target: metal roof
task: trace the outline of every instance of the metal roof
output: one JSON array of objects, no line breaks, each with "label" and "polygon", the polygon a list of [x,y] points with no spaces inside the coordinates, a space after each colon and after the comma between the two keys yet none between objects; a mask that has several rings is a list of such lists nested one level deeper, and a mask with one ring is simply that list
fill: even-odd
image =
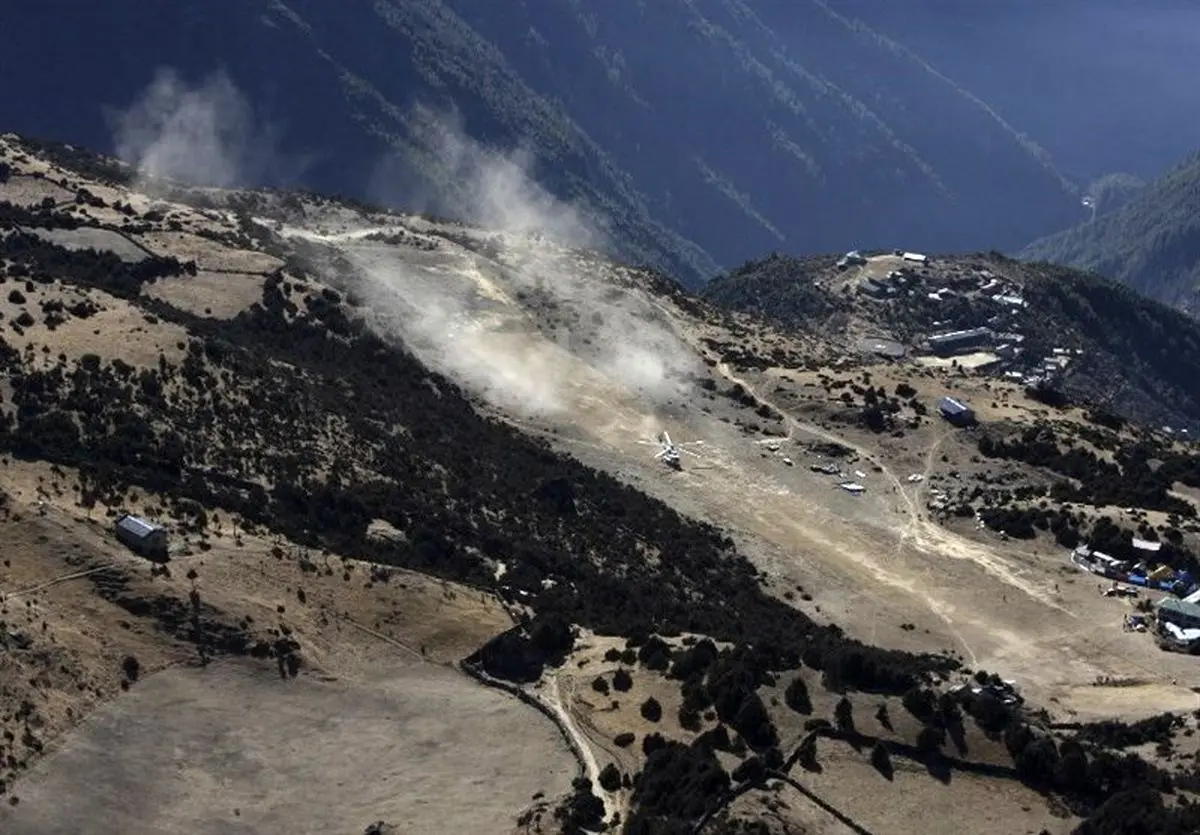
[{"label": "metal roof", "polygon": [[948,411],[956,413],[960,413],[970,411],[968,406],[955,398],[947,396],[943,396],[939,402],[939,408],[943,411]]},{"label": "metal roof", "polygon": [[1200,605],[1173,598],[1164,598],[1158,604],[1158,609],[1171,611],[1192,618],[1200,619]]},{"label": "metal roof", "polygon": [[161,527],[138,517],[126,514],[117,521],[117,526],[138,537],[143,538],[158,530],[162,529]]},{"label": "metal roof", "polygon": [[946,332],[932,335],[927,340],[932,344],[938,344],[976,338],[984,336],[992,336],[993,332],[989,327],[976,327],[976,328]]}]

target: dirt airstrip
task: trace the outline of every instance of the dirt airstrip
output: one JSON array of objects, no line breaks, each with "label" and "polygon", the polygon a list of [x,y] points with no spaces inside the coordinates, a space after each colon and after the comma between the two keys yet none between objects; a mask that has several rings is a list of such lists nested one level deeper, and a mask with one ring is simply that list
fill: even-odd
[{"label": "dirt airstrip", "polygon": [[[926,506],[929,477],[961,465],[973,453],[950,426],[929,420],[898,444],[883,436],[810,422],[774,399],[780,376],[738,371],[718,361],[710,373],[721,391],[737,384],[786,415],[767,436],[745,432],[734,423],[753,422],[754,416],[720,395],[690,387],[655,400],[597,372],[564,374],[557,393],[565,407],[548,415],[513,418],[524,429],[539,432],[588,463],[613,472],[680,509],[728,528],[772,579],[780,594],[802,587],[814,600],[799,605],[873,643],[916,650],[943,649],[956,653],[971,669],[983,668],[1016,679],[1025,694],[1066,717],[1141,716],[1165,710],[1200,709],[1200,673],[1191,657],[1160,652],[1146,636],[1120,630],[1125,607],[1099,595],[1094,578],[1070,568],[1066,551],[1051,541],[1009,542],[985,531],[962,531],[933,520]],[[809,465],[827,461],[806,448],[831,441],[852,449],[851,463],[839,463],[847,477],[867,486],[858,497],[836,488],[841,479],[810,471]],[[668,303],[653,302],[662,315],[653,326],[668,329],[701,356],[705,328]],[[665,428],[684,450],[682,472],[671,471],[653,459],[657,433]],[[1101,677],[1121,681],[1119,688],[1096,686]],[[923,397],[937,397],[936,385],[923,382]],[[525,338],[532,346],[545,338],[527,329]],[[778,442],[779,452],[771,452],[762,441]]]}]

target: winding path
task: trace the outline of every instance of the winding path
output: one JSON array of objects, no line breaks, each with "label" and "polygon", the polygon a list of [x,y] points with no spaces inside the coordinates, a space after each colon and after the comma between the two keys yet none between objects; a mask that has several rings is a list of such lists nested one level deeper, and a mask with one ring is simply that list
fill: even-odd
[{"label": "winding path", "polygon": [[600,784],[600,767],[596,759],[590,742],[577,725],[560,690],[558,675],[554,672],[549,670],[546,679],[546,693],[541,700],[559,718],[562,727],[568,734],[581,755],[585,772],[592,785],[592,791],[604,804],[606,822],[611,822],[614,818],[615,813],[623,811],[623,805],[612,793],[605,790]]}]

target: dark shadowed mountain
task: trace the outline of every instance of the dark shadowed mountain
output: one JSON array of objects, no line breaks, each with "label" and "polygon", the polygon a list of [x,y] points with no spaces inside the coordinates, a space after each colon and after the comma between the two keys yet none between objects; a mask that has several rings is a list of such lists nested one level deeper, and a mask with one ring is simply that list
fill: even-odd
[{"label": "dark shadowed mountain", "polygon": [[1090,270],[1119,279],[1143,294],[1194,314],[1200,311],[1200,152],[1191,156],[1164,176],[1148,185],[1120,209],[1077,227],[1034,242],[1020,253],[1023,258],[1054,262]]},{"label": "dark shadowed mountain", "polygon": [[1046,148],[1060,169],[1081,182],[1090,182],[1113,172],[1127,172],[1145,181],[1158,176],[1197,146],[1200,126],[1193,79],[1200,74],[1200,5],[1186,0],[1055,0],[1051,2],[962,2],[958,0],[906,0],[902,4],[870,0],[829,0],[831,7],[904,44],[984,100]]},{"label": "dark shadowed mountain", "polygon": [[6,128],[104,147],[113,145],[105,108],[127,108],[165,65],[191,86],[221,69],[273,132],[273,148],[307,164],[239,171],[242,180],[273,181],[446,212],[470,210],[470,195],[455,194],[457,160],[429,115],[454,109],[466,136],[505,147],[520,146],[541,185],[606,219],[609,240],[626,258],[653,263],[693,283],[765,249],[828,250],[874,245],[946,250],[1008,248],[1079,221],[1081,210],[1074,189],[1041,149],[982,100],[905,47],[816,0],[783,4],[758,0],[613,0],[601,4],[550,0],[419,0],[333,3],[328,0],[195,0],[150,4],[116,0],[100,7],[54,2],[20,5],[5,16],[12,37],[0,61],[4,82],[22,95],[5,95],[0,118]]}]

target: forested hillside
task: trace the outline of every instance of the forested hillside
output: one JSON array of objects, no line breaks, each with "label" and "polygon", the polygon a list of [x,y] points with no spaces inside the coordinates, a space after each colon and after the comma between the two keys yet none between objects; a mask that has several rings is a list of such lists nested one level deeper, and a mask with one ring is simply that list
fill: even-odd
[{"label": "forested hillside", "polygon": [[5,22],[20,33],[1,60],[6,81],[22,90],[0,108],[6,128],[102,147],[111,146],[115,112],[129,107],[163,64],[176,68],[184,99],[213,71],[223,70],[246,101],[220,86],[201,89],[187,101],[243,140],[263,138],[245,128],[251,112],[269,128],[270,149],[256,148],[239,180],[282,182],[458,215],[478,207],[459,187],[464,147],[431,127],[435,115],[454,109],[463,135],[505,147],[522,146],[535,177],[557,195],[578,202],[608,225],[607,241],[627,259],[651,263],[693,284],[729,265],[774,247],[815,252],[878,244],[944,250],[1014,247],[1079,219],[1078,197],[1041,149],[976,97],[899,44],[813,0],[784,4],[747,0],[579,3],[436,0],[344,4],[306,0],[143,5],[120,0],[100,7],[72,8],[70,27],[54,4],[22,4]]},{"label": "forested hillside", "polygon": [[1119,279],[1141,293],[1194,314],[1199,311],[1200,293],[1200,154],[1194,154],[1164,176],[1141,190],[1134,199],[1117,211],[1067,231],[1036,241],[1021,252],[1021,257],[1058,263],[1093,271]]},{"label": "forested hillside", "polygon": [[904,44],[987,103],[1049,151],[1059,168],[1081,182],[1091,182],[1114,172],[1127,172],[1143,180],[1157,176],[1193,149],[1200,130],[1200,113],[1194,108],[1195,90],[1192,80],[1200,71],[1200,6],[1178,0],[1056,0],[1052,2],[958,2],[954,0],[907,0],[901,4],[868,0],[826,0],[831,7]]}]

